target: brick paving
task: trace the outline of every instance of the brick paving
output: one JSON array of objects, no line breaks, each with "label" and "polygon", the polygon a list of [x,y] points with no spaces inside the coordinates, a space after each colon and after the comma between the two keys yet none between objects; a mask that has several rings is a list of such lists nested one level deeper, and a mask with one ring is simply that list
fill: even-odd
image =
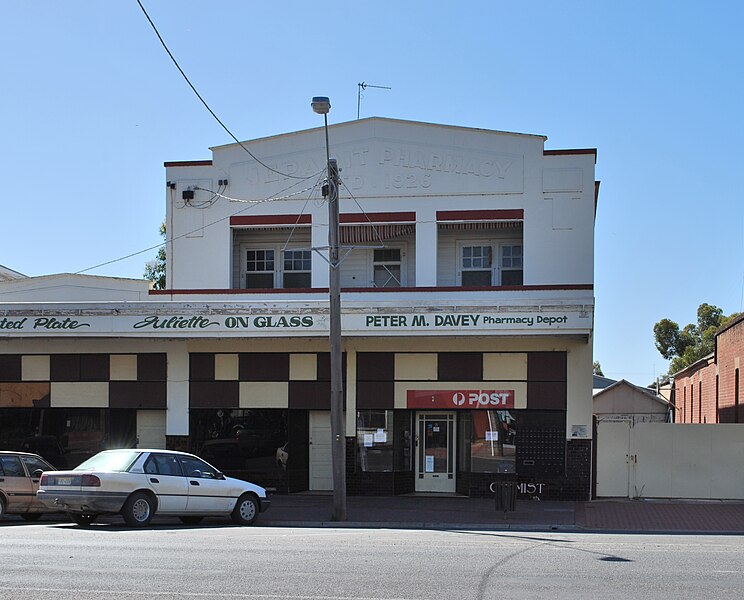
[{"label": "brick paving", "polygon": [[273,495],[271,508],[259,517],[258,525],[279,526],[464,528],[527,530],[620,531],[625,532],[696,532],[744,534],[744,502],[651,500],[600,500],[588,502],[559,502],[518,499],[514,511],[497,511],[494,498],[440,497],[420,496],[370,497],[351,496],[347,498],[347,520],[343,523],[330,521],[334,502],[331,495],[301,494]]},{"label": "brick paving", "polygon": [[[573,527],[575,521],[574,502],[539,502],[528,500],[517,501],[514,511],[497,511],[494,498],[473,498],[454,496],[438,497],[406,495],[391,497],[371,497],[351,496],[347,497],[347,519],[344,526],[411,527],[431,528],[438,527],[481,527],[503,529],[524,527],[545,528]],[[273,495],[271,508],[259,517],[259,525],[318,525],[322,526],[341,525],[331,521],[333,496],[312,494]]]},{"label": "brick paving", "polygon": [[651,531],[704,532],[727,533],[744,533],[744,503],[736,502],[712,501],[637,500],[608,501],[601,500],[590,502],[579,502],[576,506],[576,527],[594,530],[608,530],[641,532]]}]

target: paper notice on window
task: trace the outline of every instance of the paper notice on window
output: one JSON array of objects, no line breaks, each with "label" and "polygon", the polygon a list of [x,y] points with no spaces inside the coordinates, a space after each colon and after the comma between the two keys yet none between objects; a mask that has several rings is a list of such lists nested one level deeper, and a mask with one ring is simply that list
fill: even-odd
[{"label": "paper notice on window", "polygon": [[434,456],[426,456],[425,459],[425,472],[428,473],[433,473],[434,471]]},{"label": "paper notice on window", "polygon": [[571,425],[571,437],[576,438],[589,438],[588,426],[586,425]]},{"label": "paper notice on window", "polygon": [[498,431],[485,431],[485,439],[487,442],[490,441],[498,441]]},{"label": "paper notice on window", "polygon": [[374,439],[374,435],[372,434],[364,434],[364,447],[372,447],[373,445]]},{"label": "paper notice on window", "polygon": [[377,429],[374,435],[374,442],[377,443],[386,443],[387,441],[387,434],[385,430],[383,429]]}]

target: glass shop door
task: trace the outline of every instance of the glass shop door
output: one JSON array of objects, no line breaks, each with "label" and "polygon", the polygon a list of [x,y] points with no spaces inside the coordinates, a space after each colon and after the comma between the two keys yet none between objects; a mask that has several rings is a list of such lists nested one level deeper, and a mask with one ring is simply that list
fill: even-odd
[{"label": "glass shop door", "polygon": [[432,412],[426,411],[417,413],[416,444],[416,477],[415,488],[416,492],[431,492],[452,493],[456,492],[455,481],[455,412]]}]

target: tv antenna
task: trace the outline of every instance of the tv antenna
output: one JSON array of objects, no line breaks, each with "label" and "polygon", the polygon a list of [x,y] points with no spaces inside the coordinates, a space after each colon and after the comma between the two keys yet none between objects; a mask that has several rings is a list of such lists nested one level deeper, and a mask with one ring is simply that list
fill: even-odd
[{"label": "tv antenna", "polygon": [[360,117],[360,105],[362,96],[362,92],[368,88],[373,88],[391,90],[391,87],[374,85],[370,84],[366,84],[365,82],[357,83],[358,87],[358,102],[357,121]]}]

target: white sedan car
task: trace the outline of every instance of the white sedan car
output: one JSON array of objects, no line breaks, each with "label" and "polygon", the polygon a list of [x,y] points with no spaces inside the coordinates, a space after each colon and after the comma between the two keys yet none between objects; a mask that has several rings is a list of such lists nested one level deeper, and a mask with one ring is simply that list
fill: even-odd
[{"label": "white sedan car", "polygon": [[264,488],[241,480],[226,477],[215,468],[196,456],[182,452],[162,450],[123,449],[103,451],[71,470],[43,472],[36,498],[51,509],[67,512],[72,520],[82,526],[89,525],[101,514],[121,514],[128,525],[138,527],[147,525],[155,514],[177,516],[185,523],[196,524],[206,516],[230,516],[235,523],[250,526],[256,519],[259,512],[264,512],[270,505]]}]

